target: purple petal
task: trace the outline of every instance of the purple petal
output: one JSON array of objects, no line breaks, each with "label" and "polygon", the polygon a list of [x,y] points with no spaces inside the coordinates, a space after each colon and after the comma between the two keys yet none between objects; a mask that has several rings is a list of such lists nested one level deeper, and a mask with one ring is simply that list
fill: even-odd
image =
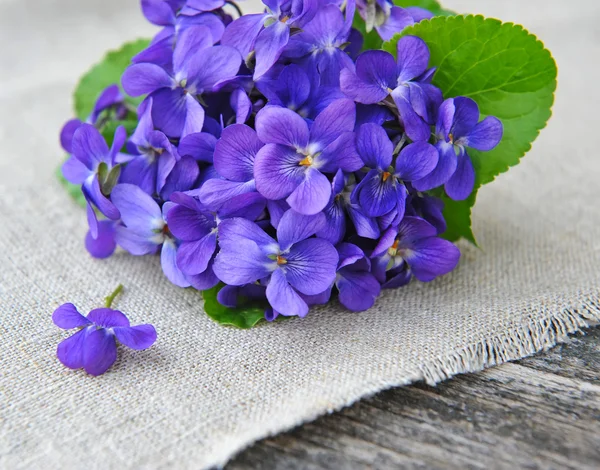
[{"label": "purple petal", "polygon": [[296,110],[307,101],[310,95],[311,87],[311,83],[307,74],[301,66],[293,64],[286,67],[272,86],[265,84],[264,89],[261,85],[261,92],[271,101],[278,98],[282,104],[292,110]]},{"label": "purple petal", "polygon": [[132,230],[122,226],[117,226],[115,230],[115,240],[118,245],[133,255],[138,256],[155,253],[162,240],[158,241],[154,241],[146,236],[140,235]]},{"label": "purple petal", "polygon": [[123,88],[128,95],[133,96],[141,96],[152,92],[161,88],[170,88],[173,84],[173,80],[166,71],[157,65],[148,63],[134,64],[127,68],[123,74],[121,80]]},{"label": "purple petal", "polygon": [[63,127],[60,134],[60,140],[62,148],[68,153],[72,153],[72,142],[74,134],[79,127],[81,126],[82,122],[78,119],[72,119],[67,122]]},{"label": "purple petal", "polygon": [[186,5],[196,10],[203,11],[212,11],[220,8],[224,6],[226,0],[187,0]]},{"label": "purple petal", "polygon": [[215,232],[212,232],[199,240],[192,242],[188,242],[182,243],[177,251],[177,265],[185,275],[196,275],[204,272],[207,268],[210,261],[214,254],[217,247],[217,237]]},{"label": "purple petal", "polygon": [[439,141],[435,146],[438,151],[439,159],[436,168],[429,174],[423,178],[412,182],[412,186],[419,191],[426,191],[444,185],[456,171],[457,165],[457,157],[454,149],[454,145],[447,143],[444,141]]},{"label": "purple petal", "polygon": [[[85,189],[84,194],[86,198],[86,215],[90,233],[92,237],[98,238],[98,227],[98,220],[94,209],[91,203],[89,198],[86,194]],[[84,188],[82,186],[82,191]]]},{"label": "purple petal", "polygon": [[323,212],[326,217],[326,223],[321,229],[316,232],[317,237],[328,241],[334,245],[337,245],[344,237],[346,233],[346,215],[343,206],[333,199]]},{"label": "purple petal", "polygon": [[[322,293],[332,285],[336,276],[336,270],[339,258],[337,251],[332,244],[323,239],[307,239],[295,244],[291,249],[289,253],[284,255],[287,262],[283,267],[287,281],[297,290],[302,293],[308,295],[314,295]],[[281,310],[274,305],[272,306],[278,310]]]},{"label": "purple petal", "polygon": [[181,205],[177,205],[168,211],[167,217],[168,225],[171,232],[179,239],[185,241],[194,241],[204,237],[213,229],[216,228],[214,217],[207,212],[200,210],[200,204],[195,208],[191,208]]},{"label": "purple petal", "polygon": [[75,131],[72,142],[73,155],[85,165],[88,169],[93,170],[100,162],[104,162],[108,163],[107,158],[109,154],[109,149],[104,138],[94,126],[84,123]]},{"label": "purple petal", "polygon": [[411,281],[412,277],[411,271],[406,263],[403,263],[400,267],[393,270],[388,274],[389,280],[388,280],[382,284],[382,289],[394,289],[405,286]]},{"label": "purple petal", "polygon": [[179,287],[189,287],[190,284],[185,275],[179,268],[177,265],[177,247],[174,241],[166,239],[163,244],[161,252],[161,264],[163,272],[169,281],[173,284]]},{"label": "purple petal", "polygon": [[431,131],[430,127],[414,110],[410,101],[410,88],[401,85],[392,92],[392,97],[400,113],[400,119],[405,128],[406,133],[411,140],[415,141],[428,141],[431,135]]},{"label": "purple petal", "polygon": [[453,99],[455,108],[453,124],[450,130],[454,138],[458,140],[460,138],[468,135],[478,123],[480,115],[477,103],[473,99],[462,97],[458,97]]},{"label": "purple petal", "polygon": [[464,144],[465,146],[474,148],[480,151],[489,151],[495,148],[501,141],[503,134],[503,126],[501,121],[495,117],[491,116],[488,116],[474,127],[464,139]]},{"label": "purple petal", "polygon": [[139,156],[128,163],[122,170],[119,180],[120,184],[131,184],[140,187],[145,192],[149,194],[155,194],[157,183],[157,165],[145,156]]},{"label": "purple petal", "polygon": [[428,282],[453,270],[457,265],[460,258],[460,252],[458,248],[449,241],[438,238],[428,238],[416,241],[412,249],[403,256],[410,266],[412,272],[416,278],[423,282]]},{"label": "purple petal", "polygon": [[371,170],[355,189],[359,199],[360,205],[366,215],[370,217],[377,217],[382,216],[389,212],[399,205],[403,206],[406,196],[406,188],[390,176],[385,182],[381,174],[378,170]]},{"label": "purple petal", "polygon": [[241,124],[245,123],[249,118],[252,112],[253,106],[252,102],[243,88],[238,88],[232,92],[230,99],[230,104],[235,114],[236,118],[236,123]]},{"label": "purple petal", "polygon": [[[338,252],[339,257],[338,270],[351,265],[355,264],[359,261],[363,259],[368,260],[365,254],[362,249],[355,245],[350,243],[341,243],[335,247]],[[367,267],[369,266],[367,262]]]},{"label": "purple petal", "polygon": [[114,204],[120,211],[122,220],[128,228],[141,234],[152,233],[153,230],[162,229],[164,224],[160,208],[151,196],[142,191],[139,187],[128,184],[119,184],[114,188],[111,196]]},{"label": "purple petal", "polygon": [[207,53],[206,49],[210,48],[213,44],[211,31],[206,26],[192,26],[179,33],[173,54],[173,65],[176,77],[184,75],[188,72],[187,67],[188,63],[197,54],[202,50],[202,54]]},{"label": "purple petal", "polygon": [[356,110],[354,102],[348,99],[341,99],[333,102],[317,116],[310,130],[310,139],[311,145],[318,144],[321,150],[337,139],[341,133],[353,131],[356,119]]},{"label": "purple petal", "polygon": [[262,76],[277,62],[284,48],[288,43],[290,35],[290,27],[286,24],[277,20],[275,23],[267,27],[261,31],[256,40],[255,48],[256,54],[256,65],[254,73],[254,81],[258,80]]},{"label": "purple petal", "polygon": [[130,327],[119,327],[114,329],[114,333],[119,342],[132,349],[137,350],[143,350],[152,346],[156,340],[157,334],[154,326],[147,324]]},{"label": "purple petal", "polygon": [[321,173],[317,170],[313,168],[309,168],[306,172],[303,180],[287,199],[287,201],[291,208],[300,213],[306,215],[312,215],[321,212],[327,205],[331,196],[331,185],[326,176]]},{"label": "purple petal", "polygon": [[396,64],[392,55],[384,51],[366,51],[357,58],[356,65],[356,75],[346,68],[342,70],[340,78],[341,89],[345,94],[359,103],[368,104],[375,104],[385,99],[389,94],[388,89],[394,89],[397,83]]},{"label": "purple petal", "polygon": [[446,192],[451,199],[456,200],[462,200],[467,199],[473,190],[475,181],[475,172],[470,158],[466,151],[463,149],[458,157],[457,167],[455,172],[445,185]]},{"label": "purple petal", "polygon": [[333,173],[340,169],[347,172],[352,172],[360,170],[365,165],[357,152],[354,132],[344,132],[333,142],[326,147],[321,153],[319,157],[319,161],[327,162],[320,166],[320,170],[325,173]]},{"label": "purple petal", "polygon": [[83,183],[82,189],[86,198],[94,204],[103,215],[110,219],[115,220],[119,219],[120,215],[118,210],[110,200],[102,193],[97,175],[95,175],[91,181],[89,180]]},{"label": "purple petal", "polygon": [[430,58],[430,54],[428,46],[421,38],[414,36],[405,36],[398,41],[397,45],[398,83],[402,83],[407,82],[415,78],[424,73],[427,69]]},{"label": "purple petal", "polygon": [[235,218],[222,221],[219,225],[219,243],[222,248],[231,248],[235,249],[242,242],[247,241],[251,241],[258,245],[266,254],[276,254],[279,249],[277,242],[273,239],[261,228],[255,223],[243,218]]},{"label": "purple petal", "polygon": [[215,168],[220,175],[232,181],[245,182],[254,179],[254,162],[256,155],[263,145],[256,133],[252,128],[242,124],[235,124],[224,129],[221,138],[217,143],[215,148],[214,161]]},{"label": "purple petal", "polygon": [[142,0],[141,3],[142,11],[144,15],[151,23],[162,26],[172,25],[175,21],[175,16],[169,3],[163,0]]},{"label": "purple petal", "polygon": [[376,246],[373,250],[371,254],[372,258],[381,256],[390,248],[392,247],[395,242],[398,235],[398,229],[395,227],[391,227],[383,233]]},{"label": "purple petal", "polygon": [[412,17],[415,22],[416,23],[421,21],[425,19],[430,19],[434,17],[433,13],[423,8],[417,7],[409,7],[405,9]]},{"label": "purple petal", "polygon": [[177,88],[173,90],[169,88],[162,88],[152,94],[153,102],[152,116],[155,127],[159,129],[170,137],[180,138],[185,125],[187,116],[187,95],[183,89]]},{"label": "purple petal", "polygon": [[407,145],[400,153],[396,161],[396,170],[400,178],[404,181],[408,181],[419,180],[431,173],[437,166],[439,158],[438,152],[433,145],[423,142],[419,142]]},{"label": "purple petal", "polygon": [[277,269],[272,276],[266,291],[267,298],[271,306],[279,313],[286,316],[294,316],[305,317],[308,313],[309,308],[307,304],[293,288],[289,284],[281,269]]},{"label": "purple petal", "polygon": [[[268,276],[276,266],[275,262],[271,261],[256,243],[250,240],[239,239],[236,244],[227,244],[225,247],[221,242],[221,249],[216,258],[213,269],[219,279],[229,285],[239,286],[255,282]],[[229,219],[221,223],[222,225],[229,221],[233,221],[238,219]],[[220,237],[222,237],[222,231],[220,227]]]},{"label": "purple petal", "polygon": [[108,308],[98,308],[89,312],[86,318],[96,325],[104,328],[119,327],[126,327],[130,326],[130,322],[122,312]]},{"label": "purple petal", "polygon": [[221,41],[223,45],[230,46],[236,48],[241,54],[245,58],[254,47],[257,38],[262,29],[267,16],[264,14],[247,14],[237,19],[227,26],[224,33]]},{"label": "purple petal", "polygon": [[256,180],[256,187],[259,192],[269,200],[277,200],[282,199],[290,195],[305,179],[306,168],[298,164],[304,158],[292,148],[288,146],[273,144],[268,144],[259,151],[256,156],[254,172]]},{"label": "purple petal", "polygon": [[256,120],[256,131],[259,139],[268,144],[279,144],[299,148],[303,148],[307,146],[309,139],[309,130],[306,121],[296,113],[286,108],[272,106],[268,106],[260,111],[257,115]]},{"label": "purple petal", "polygon": [[104,329],[98,329],[89,334],[85,341],[85,347],[83,353],[83,366],[87,373],[94,376],[100,375],[107,371],[114,363],[117,357],[116,341],[114,335],[109,333]]},{"label": "purple petal", "polygon": [[284,200],[282,199],[277,201],[269,200],[267,202],[267,206],[270,217],[270,221],[272,226],[277,229],[279,223],[281,218],[286,211],[290,209],[289,204]]},{"label": "purple petal", "polygon": [[187,191],[193,187],[199,176],[200,172],[197,161],[190,157],[184,157],[176,163],[166,179],[164,186],[161,188],[160,193],[161,197],[165,200],[169,200],[172,193],[175,192]]},{"label": "purple petal", "polygon": [[455,111],[454,99],[451,98],[443,101],[438,110],[438,113],[436,127],[436,134],[438,138],[448,140],[449,135],[451,131],[454,119]]},{"label": "purple petal", "polygon": [[80,185],[85,181],[92,171],[83,163],[79,159],[74,156],[70,156],[63,164],[61,169],[62,173],[66,180],[73,184]]},{"label": "purple petal", "polygon": [[326,222],[325,216],[322,212],[315,215],[303,215],[291,209],[283,215],[278,225],[277,232],[277,237],[282,251],[286,251],[294,244],[308,238],[313,235],[318,231],[321,230]]},{"label": "purple petal", "polygon": [[402,246],[412,249],[415,242],[424,238],[435,237],[437,233],[436,229],[429,223],[423,219],[416,217],[405,217],[396,231],[398,237]]},{"label": "purple petal", "polygon": [[231,203],[232,198],[251,192],[255,192],[256,188],[254,180],[247,182],[237,182],[220,179],[211,179],[202,185],[198,194],[200,201],[208,208],[213,211],[219,211],[224,204]]},{"label": "purple petal", "polygon": [[186,109],[184,125],[180,136],[183,138],[191,134],[200,133],[203,129],[205,117],[205,113],[204,109],[192,95],[188,94],[185,97],[185,107]]},{"label": "purple petal", "polygon": [[57,348],[57,356],[62,364],[71,369],[78,369],[83,367],[84,363],[84,350],[87,338],[92,331],[94,331],[93,327],[84,328],[68,338],[60,342]]},{"label": "purple petal", "polygon": [[214,273],[211,261],[207,270],[200,274],[195,276],[187,276],[188,280],[192,287],[198,290],[207,290],[212,288],[216,286],[220,281]]},{"label": "purple petal", "polygon": [[89,118],[89,122],[95,124],[101,112],[112,106],[117,104],[123,102],[124,99],[117,84],[113,84],[104,89],[98,98],[91,113]]},{"label": "purple petal", "polygon": [[401,32],[405,28],[414,24],[414,21],[409,12],[402,8],[393,6],[391,9],[390,14],[383,25],[376,27],[376,29],[383,41],[390,41],[394,35]]},{"label": "purple petal", "polygon": [[166,35],[161,40],[157,35],[151,45],[134,56],[131,60],[133,64],[148,63],[153,64],[158,66],[170,74],[173,68],[173,51],[174,33],[173,28],[167,27],[161,32]]},{"label": "purple petal", "polygon": [[89,230],[86,235],[85,240],[85,247],[92,257],[99,259],[109,258],[114,252],[116,248],[115,231],[115,225],[113,221],[103,220],[98,223],[97,235],[95,239]]},{"label": "purple petal", "polygon": [[379,125],[372,123],[368,123],[359,127],[356,136],[356,142],[357,150],[362,160],[366,166],[372,169],[386,169],[391,165],[394,147],[385,130]]},{"label": "purple petal", "polygon": [[218,82],[236,76],[242,62],[242,58],[239,53],[235,48],[226,46],[216,46],[203,50],[201,54],[195,54],[189,63],[188,79],[189,83],[194,85],[199,93],[212,90]]},{"label": "purple petal", "polygon": [[63,329],[70,329],[84,326],[91,323],[88,319],[83,316],[72,303],[65,303],[57,308],[53,313],[52,318],[55,325]]},{"label": "purple petal", "polygon": [[182,157],[186,156],[190,156],[199,161],[209,163],[213,163],[213,156],[217,142],[217,138],[211,134],[203,132],[201,133],[195,133],[187,135],[181,140],[178,148],[178,152]]},{"label": "purple petal", "polygon": [[380,229],[375,219],[365,215],[361,208],[357,205],[352,205],[347,208],[350,217],[358,235],[365,238],[376,239],[380,236]]},{"label": "purple petal", "polygon": [[348,270],[342,270],[336,281],[336,286],[339,291],[339,299],[341,304],[352,311],[362,311],[367,310],[373,306],[381,290],[381,286],[375,277],[370,272],[356,272]]}]

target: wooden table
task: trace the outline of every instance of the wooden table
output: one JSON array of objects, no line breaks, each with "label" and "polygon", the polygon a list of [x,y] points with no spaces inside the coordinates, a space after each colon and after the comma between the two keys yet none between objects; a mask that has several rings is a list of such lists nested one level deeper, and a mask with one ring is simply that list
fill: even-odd
[{"label": "wooden table", "polygon": [[590,329],[585,336],[578,336],[544,354],[489,369],[481,373],[464,375],[432,387],[421,384],[388,390],[357,403],[353,406],[273,438],[263,440],[241,454],[227,466],[225,470],[254,469],[276,469],[448,468],[600,469],[600,329]]}]

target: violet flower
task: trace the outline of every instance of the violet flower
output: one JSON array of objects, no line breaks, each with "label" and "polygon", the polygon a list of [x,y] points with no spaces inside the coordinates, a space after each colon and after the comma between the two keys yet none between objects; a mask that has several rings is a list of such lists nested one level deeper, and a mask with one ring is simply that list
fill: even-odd
[{"label": "violet flower", "polygon": [[373,266],[373,273],[377,278],[384,288],[396,288],[408,283],[413,274],[419,281],[428,282],[451,271],[457,266],[460,256],[460,251],[455,245],[448,241],[437,237],[437,232],[436,228],[424,220],[416,217],[406,216],[398,227],[392,227],[385,232],[371,255]]},{"label": "violet flower", "polygon": [[256,66],[254,72],[254,80],[258,81],[276,63],[290,39],[292,28],[301,29],[314,17],[319,7],[319,0],[262,0],[266,7],[266,12],[259,14],[247,14],[237,19],[227,26],[222,38],[222,44],[236,48],[245,59],[253,49],[256,56]]},{"label": "violet flower", "polygon": [[338,260],[338,254],[333,245],[323,239],[308,238],[321,228],[325,222],[325,215],[306,216],[289,209],[279,222],[277,232],[277,241],[272,238],[256,224],[245,219],[235,218],[222,221],[219,227],[219,243],[221,249],[215,261],[214,270],[217,276],[226,284],[240,286],[268,279],[266,294],[268,301],[275,311],[284,315],[305,317],[310,307],[300,294],[311,296],[321,294],[329,289],[335,279]]},{"label": "violet flower", "polygon": [[403,148],[396,159],[394,168],[392,164],[394,147],[383,128],[375,124],[365,124],[358,129],[356,140],[358,152],[369,171],[356,187],[351,199],[358,202],[368,217],[381,217],[396,208],[398,220],[404,216],[406,199],[408,192],[404,183],[421,179],[435,169],[438,162],[438,153],[433,145],[423,142],[410,144]]},{"label": "violet flower", "polygon": [[392,55],[384,51],[366,51],[357,58],[355,73],[348,69],[342,70],[340,78],[341,88],[346,95],[363,104],[375,104],[385,101],[389,104],[393,103],[397,109],[401,121],[409,138],[414,141],[428,141],[431,136],[430,124],[434,124],[435,118],[433,112],[442,101],[441,91],[428,83],[433,72],[427,69],[430,56],[429,49],[423,40],[414,36],[406,36],[397,41],[398,58],[397,62]]},{"label": "violet flower", "polygon": [[310,129],[305,120],[291,110],[272,106],[267,107],[259,112],[256,119],[256,128],[259,139],[267,144],[257,153],[254,171],[257,190],[268,199],[275,200],[286,198],[291,208],[302,214],[311,215],[322,211],[329,202],[331,194],[331,184],[324,173],[336,173],[339,168],[345,171],[356,171],[362,167],[362,162],[356,153],[354,142],[355,105],[351,100],[343,99],[334,102],[318,115]]},{"label": "violet flower", "polygon": [[439,152],[439,162],[435,170],[428,176],[414,183],[415,188],[422,191],[431,189],[445,184],[445,190],[449,197],[455,200],[462,200],[467,198],[473,190],[475,178],[475,172],[470,158],[465,147],[469,147],[481,151],[489,151],[493,149],[500,143],[503,133],[503,124],[497,117],[489,116],[479,123],[480,113],[476,102],[469,98],[458,97],[447,99],[440,107],[436,128],[437,148]]},{"label": "violet flower", "polygon": [[[149,324],[131,326],[129,320],[122,312],[108,308],[100,308],[90,311],[87,317],[83,316],[72,303],[66,303],[57,308],[53,313],[52,318],[55,325],[63,329],[70,329],[79,328],[79,331],[59,344],[57,350],[57,356],[61,363],[71,369],[78,369],[82,368],[90,375],[97,376],[106,372],[115,362],[117,355],[116,341],[130,348],[137,350],[147,349],[153,345],[157,337],[155,328]],[[119,292],[121,286],[114,292]]]},{"label": "violet flower", "polygon": [[339,257],[339,261],[335,284],[339,292],[339,301],[348,309],[354,311],[363,311],[372,307],[380,292],[381,287],[379,282],[371,272],[371,263],[369,259],[365,254],[358,246],[348,243],[341,243],[336,247]]},{"label": "violet flower", "polygon": [[127,68],[122,77],[122,83],[125,90],[130,96],[139,96],[147,94],[153,99],[152,116],[155,126],[170,137],[184,137],[189,134],[202,131],[205,112],[197,98],[206,92],[211,93],[220,81],[234,77],[238,72],[241,62],[241,58],[235,49],[225,46],[212,46],[212,38],[210,32],[204,26],[194,26],[184,31],[177,42],[173,54],[173,73],[153,63],[136,63]]},{"label": "violet flower", "polygon": [[366,25],[366,31],[369,32],[375,29],[378,33],[383,41],[389,41],[397,33],[401,32],[405,27],[413,25],[416,21],[408,10],[394,5],[393,0],[356,0],[358,10]]}]

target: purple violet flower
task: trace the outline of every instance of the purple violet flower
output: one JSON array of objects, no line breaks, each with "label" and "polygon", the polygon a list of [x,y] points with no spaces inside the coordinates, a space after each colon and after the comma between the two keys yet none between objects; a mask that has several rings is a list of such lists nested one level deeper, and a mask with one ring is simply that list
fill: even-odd
[{"label": "purple violet flower", "polygon": [[503,124],[497,117],[489,116],[479,123],[480,113],[476,102],[469,98],[458,97],[445,100],[440,107],[436,128],[437,147],[439,154],[439,162],[435,170],[428,176],[414,183],[415,188],[422,191],[431,189],[445,184],[445,190],[449,197],[455,200],[462,200],[467,198],[473,190],[475,179],[475,172],[470,158],[465,147],[469,147],[481,151],[489,151],[493,149],[500,143],[503,133]]},{"label": "purple violet flower", "polygon": [[112,146],[109,150],[105,140],[96,128],[89,124],[82,124],[74,133],[72,141],[72,150],[73,154],[62,166],[63,175],[68,181],[74,184],[81,184],[83,193],[87,202],[87,217],[91,235],[95,240],[98,236],[98,220],[94,208],[96,208],[106,217],[113,220],[119,219],[120,215],[118,210],[108,197],[119,178],[121,167],[116,164],[115,157],[125,142],[126,136],[125,129],[121,126],[116,129]]},{"label": "purple violet flower", "polygon": [[370,217],[380,217],[395,209],[397,218],[402,220],[405,210],[406,200],[408,193],[405,183],[420,179],[429,174],[436,166],[438,162],[438,153],[433,145],[423,142],[412,143],[402,149],[396,159],[394,168],[392,165],[394,146],[381,126],[371,123],[362,125],[358,130],[356,139],[358,152],[369,171],[356,187],[352,195],[353,202],[358,202],[366,215]]},{"label": "purple violet flower", "polygon": [[133,255],[137,256],[156,253],[160,248],[161,252],[161,263],[163,271],[170,282],[180,287],[189,287],[190,283],[183,272],[178,268],[176,260],[177,256],[178,241],[172,236],[166,222],[166,215],[173,204],[168,202],[163,205],[162,209],[153,198],[136,186],[129,184],[120,184],[115,187],[112,194],[112,200],[121,213],[121,219],[124,225],[116,226],[116,243]]},{"label": "purple violet flower", "polygon": [[409,11],[400,7],[394,5],[393,0],[356,0],[357,8],[361,16],[366,23],[366,31],[369,32],[376,29],[383,41],[388,41],[397,33],[401,32],[405,27],[413,25],[415,21]]},{"label": "purple violet flower", "polygon": [[115,362],[117,355],[116,340],[127,347],[137,350],[147,349],[153,345],[157,337],[155,328],[149,324],[130,326],[130,322],[122,312],[108,308],[100,308],[92,310],[85,318],[72,303],[66,303],[57,308],[53,313],[52,318],[55,325],[63,329],[79,328],[79,331],[59,344],[57,350],[57,356],[61,363],[71,369],[77,369],[84,368],[88,374],[95,376],[105,373]]},{"label": "purple violet flower", "polygon": [[380,284],[373,274],[371,274],[371,263],[369,259],[365,254],[358,246],[348,243],[341,243],[336,248],[339,255],[339,261],[335,284],[339,292],[339,301],[348,309],[354,311],[363,311],[372,307],[381,290]]},{"label": "purple violet flower", "polygon": [[130,96],[139,96],[147,94],[153,99],[152,116],[155,126],[170,137],[184,137],[189,134],[202,131],[205,112],[197,98],[204,93],[215,92],[218,82],[234,77],[238,72],[241,62],[241,57],[235,49],[225,46],[212,46],[212,38],[210,32],[204,26],[194,26],[184,31],[177,42],[173,54],[173,73],[153,63],[137,63],[130,66],[123,74],[122,83],[125,90]]},{"label": "purple violet flower", "polygon": [[432,77],[432,70],[427,69],[430,56],[429,49],[423,40],[414,36],[405,36],[398,41],[398,58],[397,63],[392,55],[384,51],[366,51],[357,58],[355,73],[348,69],[342,70],[340,78],[341,88],[345,94],[359,103],[370,104],[385,102],[389,105],[394,104],[399,114],[399,118],[409,138],[414,141],[428,141],[432,135],[430,125],[436,121],[432,111],[443,101],[441,91],[427,82]]},{"label": "purple violet flower", "polygon": [[428,282],[451,271],[457,266],[460,256],[460,251],[455,245],[448,241],[437,237],[437,232],[436,228],[421,218],[413,217],[404,217],[399,226],[388,229],[382,236],[378,244],[371,255],[373,266],[373,273],[377,278],[384,288],[395,288],[409,283],[412,274],[421,282]]},{"label": "purple violet flower", "polygon": [[238,286],[254,283],[259,280],[268,280],[266,295],[269,302],[275,311],[283,315],[305,317],[310,307],[300,294],[311,296],[321,294],[328,290],[335,280],[338,255],[333,245],[325,240],[309,237],[322,228],[326,217],[322,214],[307,217],[289,209],[282,217],[277,227],[277,241],[272,238],[256,224],[245,219],[235,218],[222,221],[219,227],[219,244],[221,249],[215,261],[214,270],[217,276],[226,284]]},{"label": "purple violet flower", "polygon": [[227,26],[222,38],[222,44],[236,48],[245,59],[253,49],[256,55],[256,66],[254,72],[254,80],[259,80],[276,63],[290,39],[292,29],[303,28],[315,15],[319,6],[319,0],[262,0],[266,7],[266,13],[245,15],[237,19]]},{"label": "purple violet flower", "polygon": [[304,119],[289,109],[270,106],[260,111],[256,119],[256,128],[259,139],[266,144],[256,155],[254,172],[257,190],[268,199],[275,200],[286,198],[291,208],[302,214],[311,215],[322,211],[328,204],[331,194],[331,184],[324,173],[335,173],[340,169],[347,171],[355,171],[361,168],[363,164],[356,152],[354,141],[355,105],[351,100],[342,99],[334,102],[318,115],[310,128]]}]

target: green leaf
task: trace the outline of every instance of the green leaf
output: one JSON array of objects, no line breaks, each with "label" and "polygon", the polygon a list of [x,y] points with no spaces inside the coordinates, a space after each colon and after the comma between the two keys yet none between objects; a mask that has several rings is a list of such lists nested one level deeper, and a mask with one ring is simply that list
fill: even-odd
[{"label": "green leaf", "polygon": [[244,329],[252,328],[261,321],[265,319],[264,315],[265,309],[258,306],[252,306],[242,307],[234,309],[226,307],[220,304],[217,299],[217,295],[224,284],[220,284],[215,287],[201,292],[204,300],[204,309],[208,316],[216,322],[222,325],[229,325]]},{"label": "green leaf", "polygon": [[439,2],[435,0],[394,0],[394,4],[401,7],[405,8],[410,7],[419,7],[428,10],[436,16],[445,16],[454,15],[455,13],[448,10],[443,9]]},{"label": "green leaf", "polygon": [[[86,120],[92,110],[96,100],[101,92],[110,85],[115,84],[120,84],[121,76],[128,65],[130,65],[132,57],[148,46],[150,41],[146,39],[138,39],[138,40],[124,44],[120,49],[108,52],[104,59],[85,74],[81,79],[74,93],[74,103],[75,113],[78,118],[82,120]],[[127,98],[133,104],[138,103],[139,99]]]},{"label": "green leaf", "polygon": [[86,208],[87,204],[80,185],[75,185],[67,181],[64,177],[62,173],[62,166],[59,166],[56,171],[56,176],[61,185],[65,188],[67,192],[75,201],[79,205],[84,208]]},{"label": "green leaf", "polygon": [[126,131],[128,136],[131,137],[137,126],[138,122],[136,119],[127,119],[129,120],[117,121],[108,121],[102,128],[100,132],[105,139],[109,147],[111,146],[114,139],[114,135],[116,130],[119,126],[123,126]]},{"label": "green leaf", "polygon": [[[438,68],[432,82],[441,89],[445,97],[463,96],[473,98],[478,104],[483,117],[493,115],[501,120],[504,126],[504,136],[498,147],[490,152],[469,151],[476,173],[476,190],[513,166],[530,150],[531,145],[550,118],[557,82],[557,66],[550,53],[539,40],[521,26],[479,16],[455,16],[451,17],[436,17],[408,28],[384,45],[384,49],[395,55],[397,41],[404,35],[420,36],[428,45],[431,52],[431,65]],[[461,237],[474,240],[471,228],[470,213],[476,197],[471,197],[465,201],[446,201],[445,216],[449,226],[447,235],[449,239],[455,240]]]}]

